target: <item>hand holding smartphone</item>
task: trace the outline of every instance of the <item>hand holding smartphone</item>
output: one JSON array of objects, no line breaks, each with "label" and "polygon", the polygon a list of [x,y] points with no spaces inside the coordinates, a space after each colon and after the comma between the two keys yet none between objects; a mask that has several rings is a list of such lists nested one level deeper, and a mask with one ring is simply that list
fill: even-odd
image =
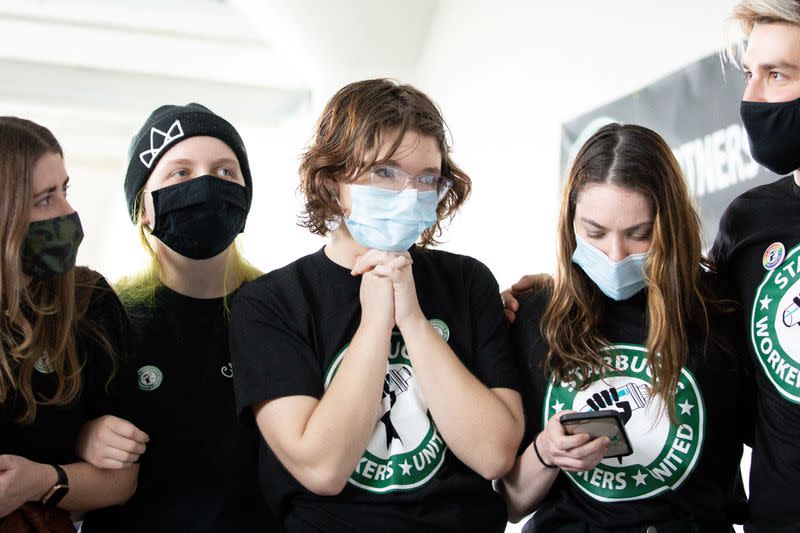
[{"label": "hand holding smartphone", "polygon": [[593,439],[603,436],[609,437],[610,442],[604,458],[622,457],[633,454],[633,450],[628,437],[619,411],[613,410],[601,410],[588,412],[571,413],[561,416],[560,421],[565,432],[570,435],[586,433]]}]

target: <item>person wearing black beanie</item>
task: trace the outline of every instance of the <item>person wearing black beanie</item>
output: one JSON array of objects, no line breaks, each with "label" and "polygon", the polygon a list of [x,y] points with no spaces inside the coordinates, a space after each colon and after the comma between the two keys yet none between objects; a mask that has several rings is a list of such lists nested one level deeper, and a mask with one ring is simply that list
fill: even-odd
[{"label": "person wearing black beanie", "polygon": [[141,191],[152,171],[166,152],[177,143],[192,137],[203,136],[213,137],[222,141],[234,152],[239,163],[244,181],[248,210],[252,196],[252,180],[245,146],[236,129],[228,122],[200,104],[191,103],[184,106],[164,105],[154,110],[132,140],[128,151],[128,163],[124,185],[125,195],[129,213],[135,224]]},{"label": "person wearing black beanie", "polygon": [[257,486],[257,434],[254,428],[241,424],[236,416],[228,341],[228,302],[241,285],[261,274],[240,255],[234,239],[243,231],[252,200],[252,179],[246,150],[240,135],[230,123],[198,103],[165,105],[154,110],[131,141],[124,184],[127,209],[152,260],[143,273],[121,280],[116,287],[132,319],[138,372],[135,392],[125,399],[125,417],[105,417],[86,424],[79,437],[78,452],[84,459],[98,467],[117,468],[142,460],[137,494],[126,505],[88,514],[82,531],[156,531],[229,532],[270,531],[274,528]]}]

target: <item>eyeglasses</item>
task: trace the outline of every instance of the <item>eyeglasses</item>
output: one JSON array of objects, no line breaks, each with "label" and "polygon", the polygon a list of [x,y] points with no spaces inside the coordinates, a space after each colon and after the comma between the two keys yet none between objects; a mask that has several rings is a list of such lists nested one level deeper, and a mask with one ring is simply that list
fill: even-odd
[{"label": "eyeglasses", "polygon": [[425,174],[413,176],[396,167],[384,165],[380,165],[370,168],[370,174],[371,182],[374,187],[395,192],[400,192],[415,183],[417,190],[421,192],[436,191],[438,200],[442,200],[453,184],[451,180],[442,176],[433,174]]}]

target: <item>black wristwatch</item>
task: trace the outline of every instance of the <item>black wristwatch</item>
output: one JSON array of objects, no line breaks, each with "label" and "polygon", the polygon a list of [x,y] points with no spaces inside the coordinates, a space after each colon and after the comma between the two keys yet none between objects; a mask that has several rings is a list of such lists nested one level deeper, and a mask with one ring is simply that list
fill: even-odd
[{"label": "black wristwatch", "polygon": [[49,466],[51,466],[57,471],[57,479],[56,484],[51,487],[41,498],[41,503],[52,506],[56,506],[69,491],[69,484],[67,474],[61,466],[54,464]]}]

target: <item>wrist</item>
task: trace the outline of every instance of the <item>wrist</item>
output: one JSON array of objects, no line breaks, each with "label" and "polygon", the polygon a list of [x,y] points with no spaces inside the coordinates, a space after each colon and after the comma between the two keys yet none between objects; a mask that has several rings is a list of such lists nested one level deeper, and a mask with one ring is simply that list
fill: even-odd
[{"label": "wrist", "polygon": [[391,336],[391,332],[395,325],[390,321],[380,319],[366,315],[362,315],[358,329],[371,336]]},{"label": "wrist", "polygon": [[417,311],[405,317],[402,317],[397,323],[398,328],[404,335],[415,336],[431,328],[430,324],[420,308]]},{"label": "wrist", "polygon": [[534,437],[532,444],[535,453],[540,463],[545,467],[551,469],[555,469],[559,467],[554,464],[553,458],[547,455],[545,451],[541,445],[539,439],[543,433],[541,432]]},{"label": "wrist", "polygon": [[43,496],[58,482],[58,474],[54,467],[48,464],[40,463],[35,463],[35,482],[32,487],[31,491],[27,496],[27,501],[40,501]]},{"label": "wrist", "polygon": [[39,499],[40,502],[49,506],[57,506],[69,491],[69,482],[67,473],[60,465],[53,464],[48,465],[56,474],[56,480],[44,494]]}]

